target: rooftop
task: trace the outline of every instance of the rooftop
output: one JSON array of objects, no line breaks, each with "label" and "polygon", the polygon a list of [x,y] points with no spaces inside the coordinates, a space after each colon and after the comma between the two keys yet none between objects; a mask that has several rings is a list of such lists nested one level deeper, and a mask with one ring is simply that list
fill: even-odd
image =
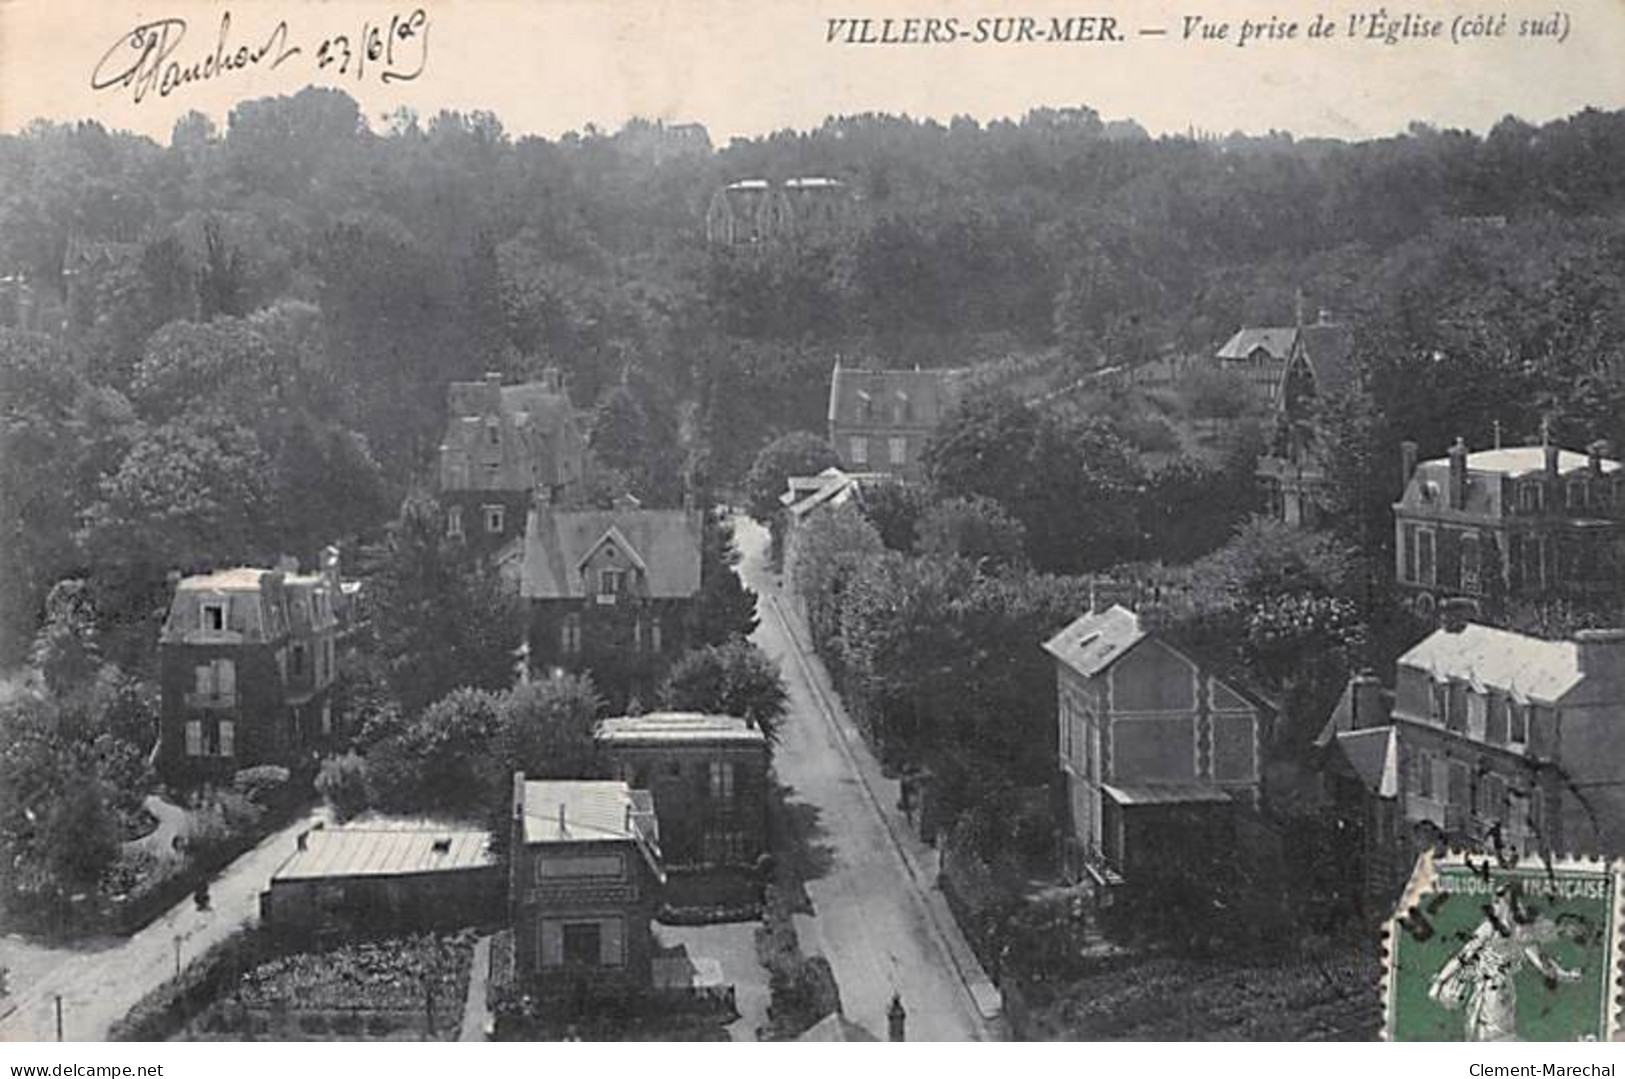
[{"label": "rooftop", "polygon": [[567,843],[574,842],[635,841],[642,837],[640,817],[653,816],[653,801],[646,791],[634,791],[623,781],[555,780],[525,780],[524,785],[524,834],[526,843]]},{"label": "rooftop", "polygon": [[765,743],[765,736],[761,729],[737,717],[686,712],[656,712],[642,715],[607,718],[598,724],[596,734],[599,741],[622,744],[660,742],[720,742]]},{"label": "rooftop", "polygon": [[489,854],[489,834],[482,830],[452,827],[422,821],[374,820],[346,826],[313,830],[305,834],[305,848],[296,852],[273,876],[273,881],[284,881],[363,876],[376,877],[477,869],[496,864]]},{"label": "rooftop", "polygon": [[1256,350],[1261,348],[1274,359],[1283,362],[1289,358],[1298,332],[1296,327],[1243,327],[1222,346],[1217,354],[1218,358],[1228,360],[1238,360],[1247,358]]},{"label": "rooftop", "polygon": [[1581,682],[1577,645],[1571,641],[1550,641],[1470,622],[1458,632],[1439,629],[1398,659],[1401,667],[1420,669],[1439,679],[1448,678],[1459,679],[1545,702],[1555,702]]},{"label": "rooftop", "polygon": [[647,595],[656,598],[689,598],[700,589],[702,520],[698,512],[681,509],[632,509],[561,511],[545,506],[534,509],[527,520],[521,587],[524,598],[553,599],[586,597],[590,583],[581,570],[591,555],[608,542],[626,555],[628,562],[643,571]]},{"label": "rooftop", "polygon": [[868,370],[844,367],[837,362],[832,373],[827,418],[831,423],[933,426],[957,401],[957,382],[965,373],[964,369],[948,368],[893,370]]},{"label": "rooftop", "polygon": [[1155,806],[1201,804],[1223,804],[1232,802],[1230,796],[1223,790],[1210,784],[1169,782],[1165,783],[1121,784],[1102,784],[1102,788],[1115,803],[1122,806]]},{"label": "rooftop", "polygon": [[[1535,445],[1485,450],[1469,453],[1466,458],[1467,468],[1472,471],[1518,476],[1542,473],[1545,468],[1545,446]],[[1558,450],[1558,472],[1562,474],[1589,468],[1589,455],[1568,450]],[[1603,459],[1600,466],[1605,474],[1618,471],[1622,465],[1617,460]],[[1429,459],[1425,464],[1448,466],[1449,457]]]},{"label": "rooftop", "polygon": [[184,591],[258,591],[264,574],[274,572],[263,568],[245,567],[234,567],[205,574],[186,577],[179,582],[178,589]]},{"label": "rooftop", "polygon": [[1122,606],[1115,604],[1107,610],[1084,614],[1043,644],[1045,650],[1080,673],[1091,677],[1108,667],[1149,635],[1142,629],[1138,615]]}]

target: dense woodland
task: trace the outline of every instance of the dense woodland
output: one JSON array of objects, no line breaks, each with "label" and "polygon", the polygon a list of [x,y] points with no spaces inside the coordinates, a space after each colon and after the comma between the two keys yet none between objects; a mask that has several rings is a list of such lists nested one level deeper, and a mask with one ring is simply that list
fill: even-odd
[{"label": "dense woodland", "polygon": [[[1619,427],[1619,382],[1598,378],[1625,349],[1625,115],[1590,111],[1537,128],[1508,117],[1485,136],[1416,126],[1404,136],[1353,144],[1285,137],[1153,140],[1084,109],[1036,110],[1017,122],[926,122],[876,115],[832,119],[818,130],[737,141],[715,153],[661,153],[658,128],[512,139],[491,114],[398,115],[375,130],[344,93],[318,89],[239,105],[222,132],[197,113],[180,120],[167,147],[90,123],[36,126],[0,140],[0,265],[9,279],[3,322],[37,329],[4,337],[5,465],[0,481],[5,661],[23,658],[55,579],[88,575],[108,607],[137,606],[164,570],[291,551],[308,558],[322,541],[378,533],[438,441],[446,381],[498,369],[514,377],[559,362],[579,405],[599,408],[598,452],[650,502],[669,501],[683,466],[714,486],[732,484],[773,434],[819,427],[830,361],[952,365],[1049,350],[1085,368],[1173,350],[1206,355],[1240,323],[1290,320],[1296,294],[1358,324],[1380,425],[1435,449],[1457,433],[1484,438],[1493,420],[1522,437],[1547,407],[1569,440]],[[853,187],[863,212],[844,234],[763,249],[707,249],[703,211],[718,185],[741,176],[835,175]]]}]

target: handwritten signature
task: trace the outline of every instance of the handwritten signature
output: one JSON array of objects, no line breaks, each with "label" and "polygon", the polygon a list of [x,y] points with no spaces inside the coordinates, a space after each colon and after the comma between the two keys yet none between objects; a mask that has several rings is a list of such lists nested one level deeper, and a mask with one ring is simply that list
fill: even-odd
[{"label": "handwritten signature", "polygon": [[[222,16],[212,52],[177,56],[189,26],[182,18],[163,18],[141,23],[119,37],[98,61],[89,81],[92,90],[128,91],[137,105],[153,93],[163,99],[182,87],[263,65],[268,71],[306,53],[306,48],[293,43],[288,21],[281,20],[255,44],[231,44],[232,16],[228,10]],[[425,10],[421,8],[392,17],[387,27],[365,21],[356,37],[339,33],[320,40],[311,51],[316,71],[364,78],[369,64],[384,84],[418,79],[427,64],[429,21]]]}]

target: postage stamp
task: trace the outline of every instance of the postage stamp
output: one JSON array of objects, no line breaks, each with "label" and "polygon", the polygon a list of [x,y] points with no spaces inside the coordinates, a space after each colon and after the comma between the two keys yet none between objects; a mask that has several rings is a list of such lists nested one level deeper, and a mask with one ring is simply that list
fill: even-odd
[{"label": "postage stamp", "polygon": [[1620,888],[1615,867],[1600,861],[1532,862],[1506,867],[1492,856],[1424,853],[1389,928],[1386,954],[1384,1037],[1389,1040],[1548,1041],[1614,1039],[1618,1027]]}]

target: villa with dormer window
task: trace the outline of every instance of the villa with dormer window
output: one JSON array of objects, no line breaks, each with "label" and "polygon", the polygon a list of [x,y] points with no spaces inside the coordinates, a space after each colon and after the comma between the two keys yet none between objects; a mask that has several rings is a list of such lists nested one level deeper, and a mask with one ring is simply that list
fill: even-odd
[{"label": "villa with dormer window", "polygon": [[649,704],[672,659],[685,649],[694,631],[701,585],[702,516],[692,509],[644,509],[629,495],[608,510],[562,510],[540,497],[527,518],[519,591],[527,606],[527,639],[530,671],[543,674],[553,670],[588,671],[611,704],[624,705],[632,696]]}]

